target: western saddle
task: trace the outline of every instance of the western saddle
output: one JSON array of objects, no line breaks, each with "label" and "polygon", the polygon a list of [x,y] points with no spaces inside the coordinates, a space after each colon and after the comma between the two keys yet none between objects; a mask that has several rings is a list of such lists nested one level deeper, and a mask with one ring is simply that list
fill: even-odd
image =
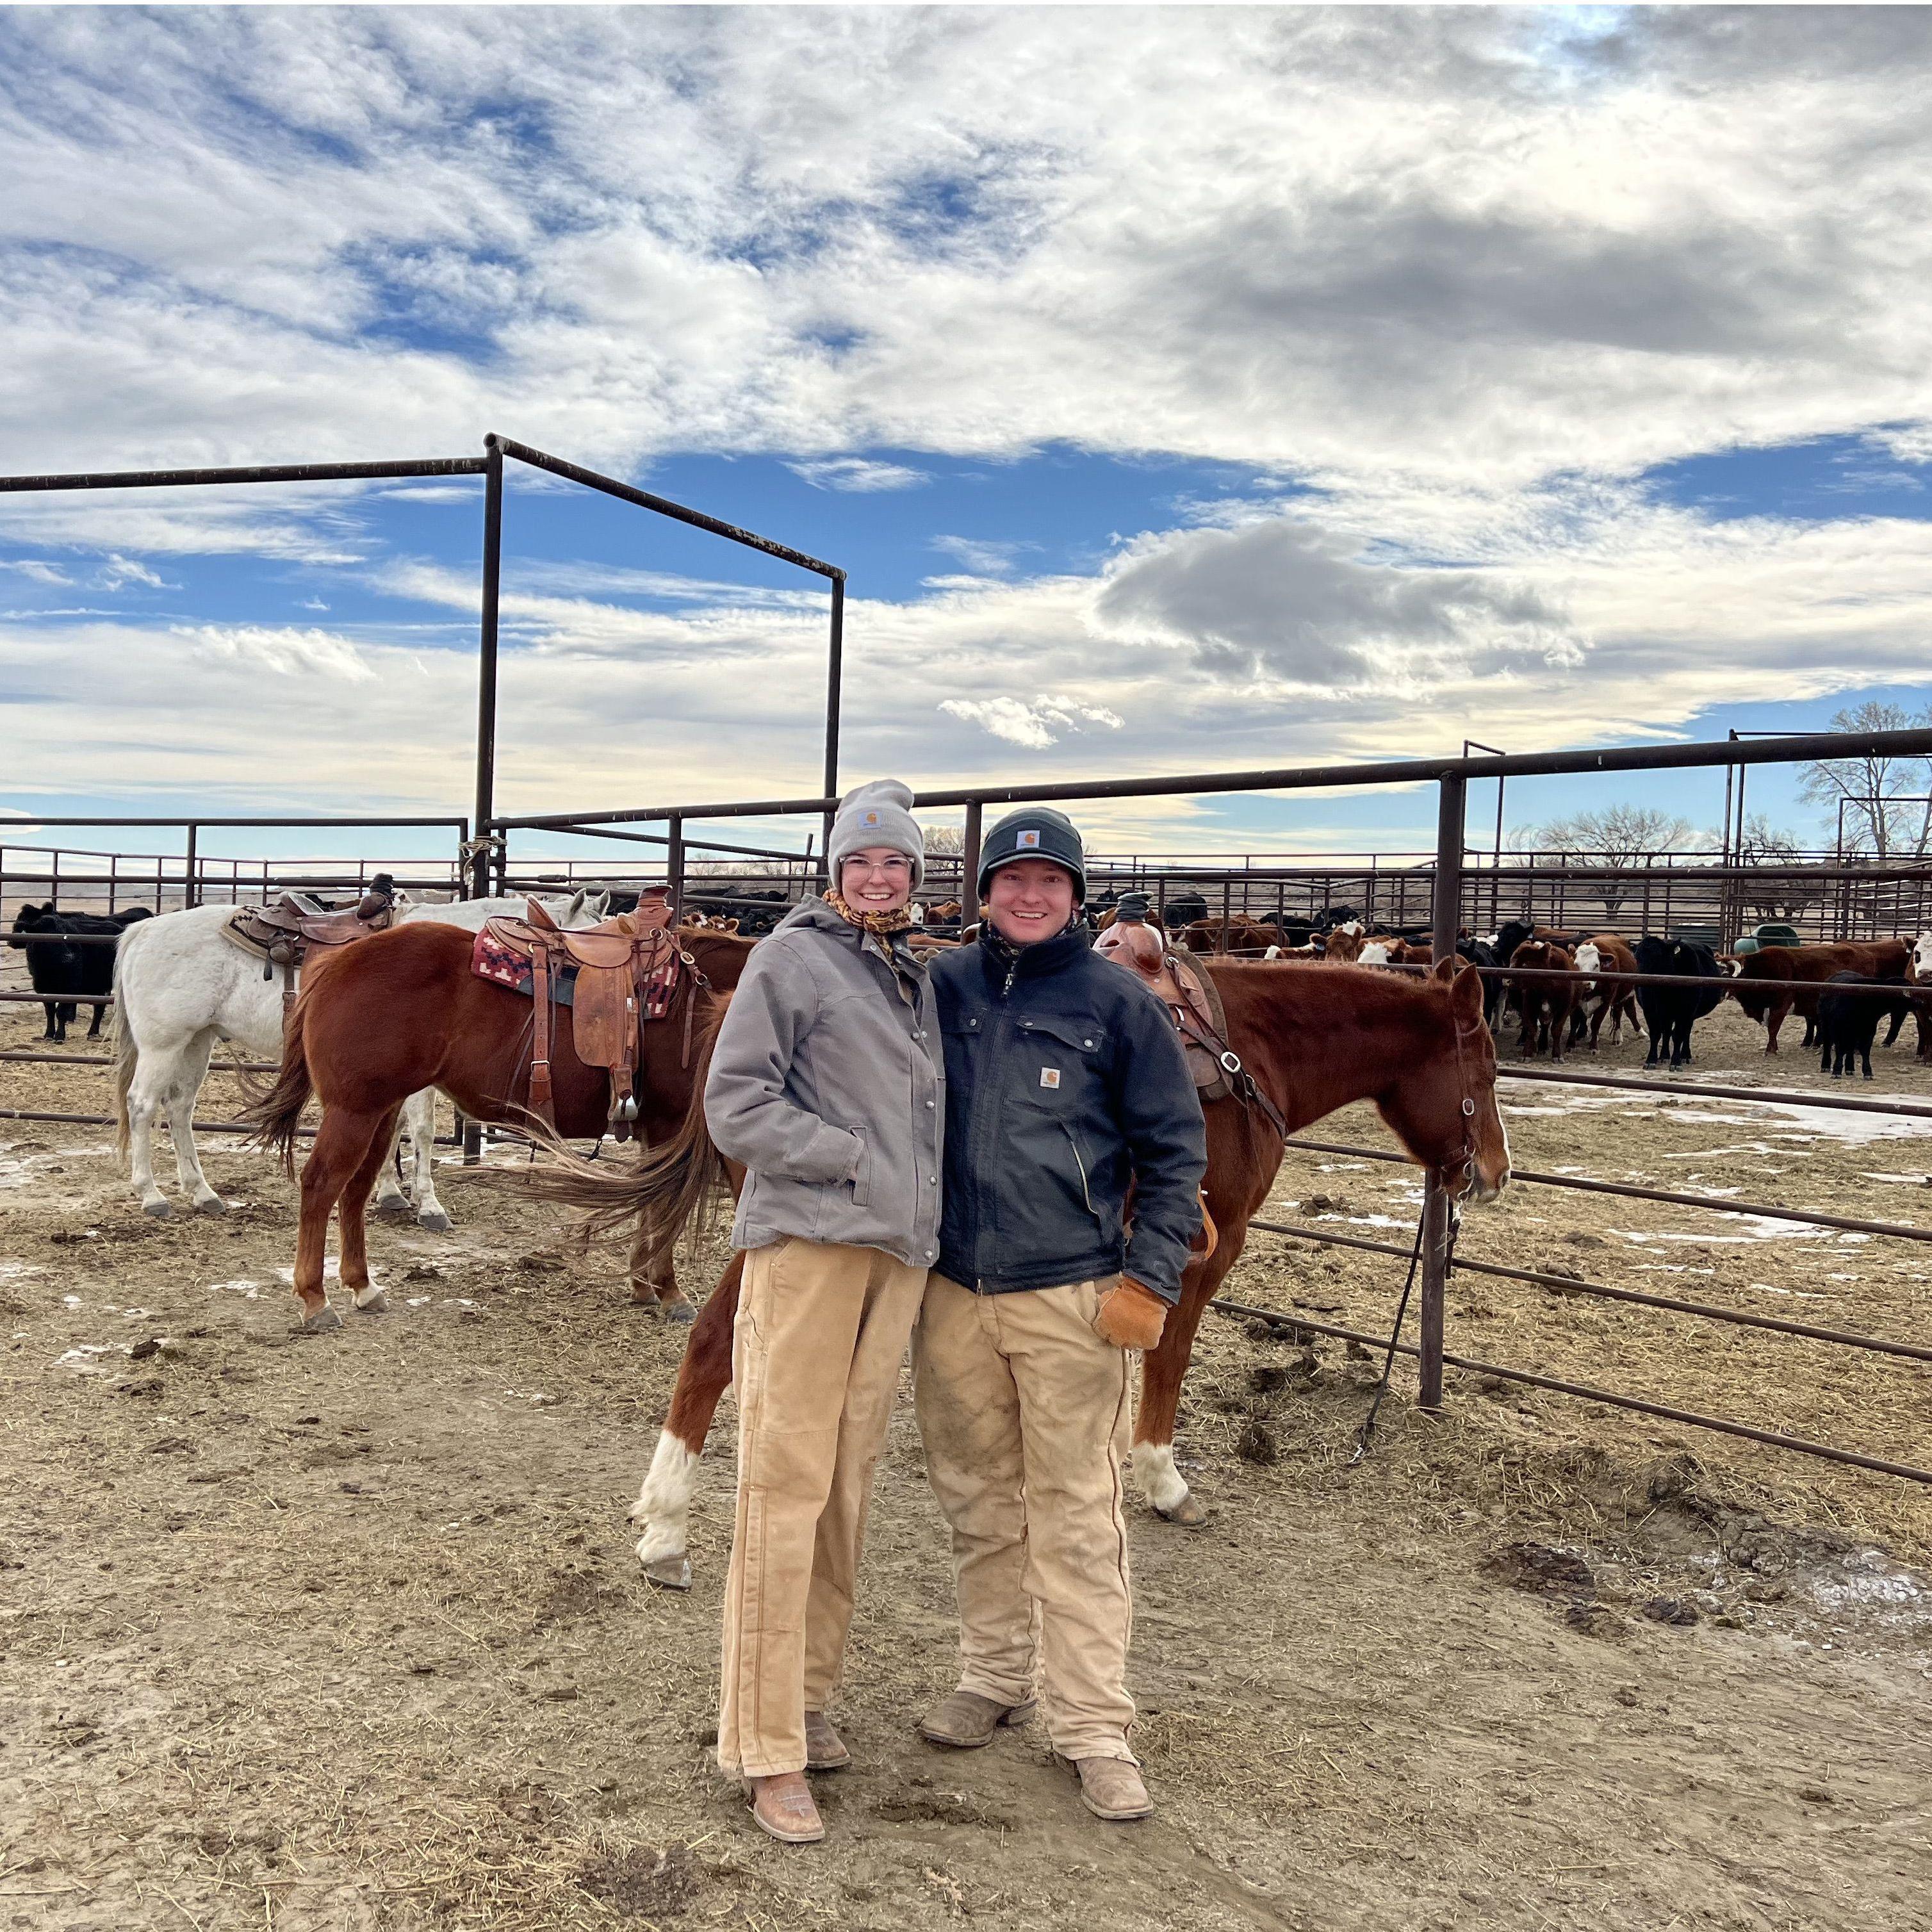
[{"label": "western saddle", "polygon": [[332,906],[307,892],[288,892],[273,906],[238,908],[227,921],[224,929],[232,942],[263,960],[263,980],[272,979],[278,966],[284,970],[283,1001],[285,1015],[295,999],[298,974],[310,948],[336,948],[386,928],[394,922],[396,891],[392,875],[379,872],[360,899],[351,904]]},{"label": "western saddle", "polygon": [[1213,980],[1191,955],[1168,950],[1160,929],[1146,922],[1147,901],[1143,895],[1125,894],[1118,904],[1114,922],[1096,936],[1094,952],[1130,971],[1166,1005],[1185,1048],[1189,1066],[1204,1102],[1226,1097],[1233,1090],[1222,1055],[1227,1052],[1225,1012]]},{"label": "western saddle", "polygon": [[[492,917],[478,934],[472,951],[472,971],[478,976],[532,999],[533,1023],[527,1102],[529,1110],[556,1130],[551,1064],[556,1006],[571,1006],[574,1053],[583,1066],[602,1069],[609,1081],[608,1120],[614,1138],[628,1140],[639,1113],[634,1090],[644,1022],[666,1018],[686,970],[697,976],[694,960],[669,928],[670,906],[662,898],[646,898],[633,910],[584,930],[562,930],[536,900],[527,901],[525,918]],[[686,1057],[691,1003],[687,1002]]]}]

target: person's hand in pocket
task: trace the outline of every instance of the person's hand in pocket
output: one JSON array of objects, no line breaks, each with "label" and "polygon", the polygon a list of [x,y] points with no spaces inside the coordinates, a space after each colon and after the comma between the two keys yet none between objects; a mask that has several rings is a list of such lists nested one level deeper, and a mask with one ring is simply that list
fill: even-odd
[{"label": "person's hand in pocket", "polygon": [[1151,1289],[1124,1274],[1100,1294],[1094,1325],[1096,1334],[1110,1345],[1124,1349],[1152,1349],[1159,1345],[1168,1304]]}]

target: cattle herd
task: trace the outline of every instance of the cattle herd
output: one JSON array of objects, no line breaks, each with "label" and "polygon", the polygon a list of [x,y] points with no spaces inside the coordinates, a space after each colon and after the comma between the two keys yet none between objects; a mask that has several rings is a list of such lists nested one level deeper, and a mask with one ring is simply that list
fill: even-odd
[{"label": "cattle herd", "polygon": [[[1456,942],[1458,955],[1485,969],[1486,1015],[1493,1031],[1513,1017],[1519,1054],[1560,1061],[1579,1047],[1596,1052],[1606,1021],[1615,1046],[1627,1026],[1648,1036],[1646,1066],[1681,1069],[1691,1060],[1692,1028],[1729,996],[1767,1033],[1767,1052],[1778,1052],[1780,1028],[1794,1012],[1804,1021],[1804,1048],[1818,1050],[1823,1072],[1872,1077],[1871,1054],[1881,1023],[1891,1046],[1909,1017],[1917,1020],[1917,1058],[1932,1064],[1932,1028],[1927,1021],[1932,990],[1932,935],[1796,946],[1768,946],[1740,956],[1683,937],[1558,928],[1515,920],[1479,938],[1465,930]],[[1198,891],[1169,890],[1160,906],[1174,943],[1199,955],[1314,961],[1414,970],[1431,962],[1426,936],[1370,930],[1356,908],[1333,904],[1308,920],[1259,921],[1240,914],[1212,916]],[[80,1006],[94,1001],[88,1038],[99,1036],[119,934],[154,914],[139,906],[110,915],[62,911],[52,902],[19,908],[7,944],[25,950],[33,990],[44,997],[46,1042],[62,1042]],[[686,923],[758,938],[773,930],[795,899],[792,891],[722,880],[693,886],[685,901]],[[958,934],[962,908],[956,898],[916,907],[920,922],[934,938]],[[1112,922],[1119,895],[1112,891],[1096,896],[1085,908],[1089,924],[1102,929]],[[638,894],[616,889],[605,894],[611,914],[634,907]]]}]

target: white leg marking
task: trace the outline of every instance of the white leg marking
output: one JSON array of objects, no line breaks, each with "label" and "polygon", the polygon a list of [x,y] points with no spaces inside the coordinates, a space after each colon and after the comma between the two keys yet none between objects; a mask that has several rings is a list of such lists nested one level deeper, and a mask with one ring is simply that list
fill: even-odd
[{"label": "white leg marking", "polygon": [[646,1533],[636,1547],[640,1562],[646,1564],[683,1555],[686,1546],[689,1504],[696,1485],[698,1456],[668,1432],[662,1432],[649,1471],[629,1514],[632,1522],[644,1525]]},{"label": "white leg marking", "polygon": [[1136,1485],[1145,1500],[1156,1510],[1168,1511],[1175,1509],[1190,1496],[1188,1484],[1179,1476],[1172,1444],[1138,1442],[1132,1449],[1132,1469]]}]

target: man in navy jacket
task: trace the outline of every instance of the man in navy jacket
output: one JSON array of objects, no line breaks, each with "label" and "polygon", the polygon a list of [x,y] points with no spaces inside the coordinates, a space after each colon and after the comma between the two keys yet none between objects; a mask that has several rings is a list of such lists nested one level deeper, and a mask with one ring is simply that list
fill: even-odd
[{"label": "man in navy jacket", "polygon": [[1156,1346],[1198,1228],[1205,1132],[1193,1082],[1166,1008],[1132,976],[1096,956],[1077,908],[1086,894],[1084,847],[1063,814],[1032,808],[1009,814],[986,837],[977,885],[986,909],[978,942],[940,957],[930,969],[945,1050],[947,1105],[940,1263],[930,1276],[914,1346],[917,1408],[931,1483],[950,1523],[962,1630],[962,1684],[921,1725],[932,1742],[973,1748],[1031,1712],[1039,1680],[1054,1750],[1078,1768],[1088,1808],[1110,1820],[1146,1816],[1153,1808],[1126,1738],[1135,1709],[1124,1685],[1132,1616],[1120,1472],[1130,1428],[1132,1351]]}]

